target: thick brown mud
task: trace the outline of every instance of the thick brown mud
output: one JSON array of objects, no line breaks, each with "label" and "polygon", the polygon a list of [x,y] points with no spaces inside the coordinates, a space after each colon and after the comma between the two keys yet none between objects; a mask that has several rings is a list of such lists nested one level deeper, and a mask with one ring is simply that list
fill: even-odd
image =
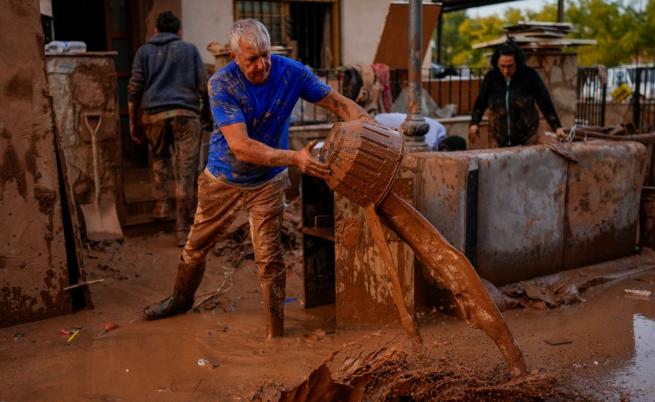
[{"label": "thick brown mud", "polygon": [[273,383],[263,385],[254,391],[248,400],[255,401],[296,402],[363,401],[562,401],[581,399],[580,394],[559,384],[555,375],[541,371],[535,371],[519,378],[509,380],[497,372],[482,373],[456,364],[448,359],[432,357],[425,352],[415,353],[415,344],[399,337],[367,337],[345,345],[310,374],[306,380],[293,388],[285,389],[279,384]]},{"label": "thick brown mud", "polygon": [[[174,278],[180,253],[173,233],[127,233],[124,242],[85,251],[88,279],[105,279],[90,287],[96,308],[37,322],[0,329],[0,400],[11,401],[191,401],[244,401],[274,383],[276,392],[294,389],[333,355],[359,357],[358,364],[377,361],[371,353],[406,337],[398,325],[355,330],[336,327],[334,305],[308,309],[303,308],[302,263],[298,239],[291,234],[284,256],[288,271],[287,300],[285,306],[285,338],[266,342],[258,278],[249,245],[237,241],[248,230],[237,224],[231,239],[221,242],[209,256],[206,273],[197,297],[223,290],[192,313],[160,321],[145,322],[140,318],[143,306],[168,294]],[[514,384],[529,384],[537,395],[564,389],[581,395],[580,400],[603,401],[611,400],[650,401],[655,389],[651,374],[655,368],[655,300],[626,297],[624,288],[655,291],[655,273],[651,271],[586,289],[582,302],[546,310],[523,309],[506,311],[504,317],[521,346],[530,369],[556,379],[555,385],[529,374],[524,380],[510,380],[498,350],[481,331],[472,331],[463,321],[434,310],[421,310],[415,314],[428,354],[428,359],[403,345],[392,350],[410,363],[383,360],[381,380],[398,383],[407,372],[417,377],[450,379],[462,389],[475,388],[477,393],[489,387],[506,389]],[[70,343],[60,331],[82,328]],[[107,322],[118,324],[118,328],[105,332]],[[326,364],[332,371],[338,359]],[[198,365],[201,358],[212,364]],[[338,380],[348,377],[343,370]]]},{"label": "thick brown mud", "polygon": [[380,226],[373,207],[378,206],[378,211],[388,222],[390,228],[413,249],[417,256],[426,266],[426,277],[451,291],[466,321],[484,331],[496,344],[503,355],[512,376],[516,377],[527,373],[527,368],[522,354],[503,318],[486,291],[473,267],[465,256],[456,249],[417,211],[393,192],[389,193],[405,151],[403,136],[398,132],[358,121],[337,124],[328,135],[321,158],[326,161],[332,173],[327,182],[332,189],[365,208],[368,223],[379,249],[385,260],[393,290],[393,296],[402,324],[410,336],[420,341],[420,336],[411,318],[406,311],[398,278]]},{"label": "thick brown mud", "polygon": [[527,373],[525,361],[521,352],[502,316],[488,294],[474,269],[466,257],[452,246],[425,218],[407,203],[391,192],[379,207],[380,214],[385,217],[390,227],[405,241],[410,245],[418,257],[426,266],[426,277],[437,284],[445,287],[451,291],[464,319],[473,326],[479,328],[495,342],[505,359],[511,374],[515,377]]}]

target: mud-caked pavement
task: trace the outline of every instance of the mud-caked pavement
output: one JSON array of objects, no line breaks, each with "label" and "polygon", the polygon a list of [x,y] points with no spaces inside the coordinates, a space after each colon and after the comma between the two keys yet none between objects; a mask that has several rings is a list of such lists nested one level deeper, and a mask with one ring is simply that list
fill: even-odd
[{"label": "mud-caked pavement", "polygon": [[[288,272],[285,337],[266,342],[258,277],[244,230],[236,227],[232,238],[219,243],[208,259],[207,270],[195,300],[205,302],[188,314],[153,322],[141,319],[141,308],[170,294],[180,253],[173,233],[129,231],[123,243],[98,244],[85,250],[86,279],[105,279],[90,286],[95,307],[61,317],[0,329],[0,401],[82,401],[277,400],[308,380],[308,376],[323,366],[335,368],[347,353],[357,353],[360,358],[380,346],[393,344],[396,357],[380,367],[382,376],[372,372],[370,396],[385,395],[383,387],[398,380],[397,373],[413,373],[415,381],[451,378],[464,394],[441,384],[443,394],[430,394],[429,384],[407,388],[416,401],[442,396],[505,401],[512,391],[528,392],[529,400],[613,400],[650,401],[655,393],[655,298],[635,297],[625,293],[625,289],[655,290],[655,271],[646,271],[635,276],[588,288],[582,296],[584,301],[548,309],[521,308],[504,312],[505,319],[524,353],[531,373],[526,381],[511,383],[500,352],[485,334],[436,309],[418,311],[417,318],[426,349],[421,357],[403,346],[404,331],[397,325],[354,330],[336,328],[334,306],[303,309],[302,260],[299,235],[287,226],[285,256]],[[341,371],[340,381],[347,382],[347,376]]]}]

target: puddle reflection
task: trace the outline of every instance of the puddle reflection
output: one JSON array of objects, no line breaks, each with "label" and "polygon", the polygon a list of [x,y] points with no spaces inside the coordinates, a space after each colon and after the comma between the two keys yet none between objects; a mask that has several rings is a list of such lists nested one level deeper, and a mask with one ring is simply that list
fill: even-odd
[{"label": "puddle reflection", "polygon": [[648,402],[655,400],[655,321],[646,317],[641,314],[634,314],[633,320],[634,354],[632,359],[616,373],[615,384],[629,393],[631,402],[649,401]]}]

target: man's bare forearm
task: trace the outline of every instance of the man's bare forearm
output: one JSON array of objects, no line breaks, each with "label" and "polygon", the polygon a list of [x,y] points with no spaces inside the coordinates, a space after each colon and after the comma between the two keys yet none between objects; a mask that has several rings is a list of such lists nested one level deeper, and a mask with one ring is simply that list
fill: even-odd
[{"label": "man's bare forearm", "polygon": [[326,109],[335,114],[341,121],[358,120],[362,120],[375,121],[363,108],[353,101],[333,90],[322,100],[317,103],[317,105]]},{"label": "man's bare forearm", "polygon": [[270,147],[256,140],[248,139],[242,143],[231,146],[230,147],[238,160],[264,166],[287,166],[296,164],[296,151],[278,149]]}]

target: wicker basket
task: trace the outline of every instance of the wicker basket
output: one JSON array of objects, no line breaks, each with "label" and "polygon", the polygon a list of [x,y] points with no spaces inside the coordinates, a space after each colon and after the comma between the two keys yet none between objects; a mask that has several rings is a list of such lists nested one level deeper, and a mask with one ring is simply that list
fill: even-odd
[{"label": "wicker basket", "polygon": [[320,157],[322,161],[326,162],[331,170],[331,177],[326,181],[329,187],[359,205],[364,206],[370,203],[377,205],[383,200],[389,191],[398,171],[405,152],[404,138],[402,134],[395,130],[360,121],[351,121],[335,124],[325,141]]}]

